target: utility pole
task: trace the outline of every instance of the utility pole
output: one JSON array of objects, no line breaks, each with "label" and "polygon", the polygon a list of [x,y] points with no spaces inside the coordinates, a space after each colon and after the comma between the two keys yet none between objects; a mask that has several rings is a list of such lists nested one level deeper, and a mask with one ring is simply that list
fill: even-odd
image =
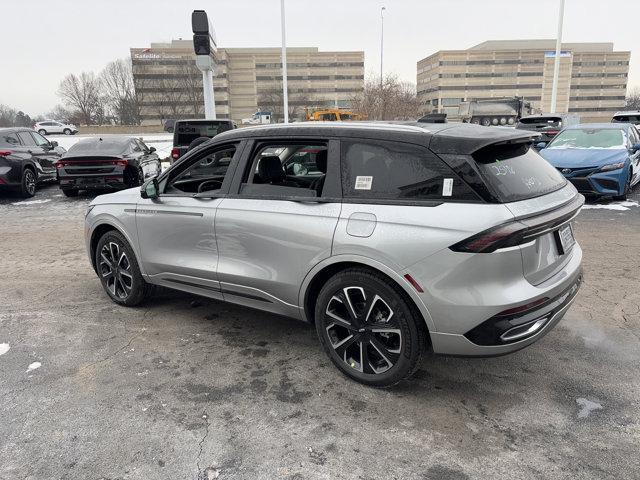
[{"label": "utility pole", "polygon": [[558,84],[559,80],[561,49],[562,45],[563,23],[565,0],[560,0],[560,6],[558,22],[558,28],[556,41],[556,45],[553,82],[550,113],[556,113],[557,105]]},{"label": "utility pole", "polygon": [[380,87],[382,90],[383,82],[383,57],[384,35],[384,12],[386,11],[386,7],[382,6],[381,9],[381,28],[380,51]]},{"label": "utility pole", "polygon": [[282,68],[283,92],[284,124],[289,123],[288,100],[287,70],[286,42],[285,14],[285,0],[281,0],[281,23],[282,45]]},{"label": "utility pole", "polygon": [[211,54],[216,51],[217,46],[216,41],[215,32],[211,23],[208,19],[206,12],[202,10],[194,10],[192,13],[192,24],[194,49],[196,56],[196,65],[202,73],[203,79],[203,95],[206,119],[216,119],[214,92],[213,82],[214,64]]}]

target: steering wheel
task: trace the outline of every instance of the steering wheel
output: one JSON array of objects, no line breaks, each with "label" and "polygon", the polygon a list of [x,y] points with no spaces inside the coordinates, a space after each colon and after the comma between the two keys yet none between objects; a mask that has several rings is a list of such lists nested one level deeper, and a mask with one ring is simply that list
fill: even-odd
[{"label": "steering wheel", "polygon": [[[204,191],[220,189],[222,187],[222,183],[218,180],[207,180],[203,182],[198,186],[198,193],[200,193]],[[215,185],[215,187],[213,188],[204,188],[205,185]]]}]

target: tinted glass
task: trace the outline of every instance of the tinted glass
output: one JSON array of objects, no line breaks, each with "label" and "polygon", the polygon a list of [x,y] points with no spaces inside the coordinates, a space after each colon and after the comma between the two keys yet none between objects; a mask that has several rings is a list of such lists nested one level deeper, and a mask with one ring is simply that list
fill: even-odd
[{"label": "tinted glass", "polygon": [[68,151],[66,155],[67,157],[71,156],[98,155],[122,155],[128,152],[130,143],[128,138],[93,138],[81,141],[73,145]]},{"label": "tinted glass", "polygon": [[232,125],[226,121],[206,121],[208,122],[199,121],[197,122],[177,122],[175,125],[175,145],[188,146],[194,139],[201,137],[207,137],[211,138],[222,132],[232,129]]},{"label": "tinted glass", "polygon": [[189,193],[217,190],[222,187],[222,183],[232,162],[234,156],[236,152],[235,146],[231,146],[220,150],[208,153],[189,166],[170,181],[169,185],[166,191],[168,194],[173,190]]},{"label": "tinted glass", "polygon": [[34,138],[37,145],[40,146],[45,146],[49,147],[50,146],[50,142],[42,136],[39,134],[35,132],[31,132],[31,134]]},{"label": "tinted glass", "polygon": [[18,132],[17,134],[21,141],[24,146],[36,146],[36,144],[29,132],[24,131],[22,132]]},{"label": "tinted glass", "polygon": [[602,128],[585,128],[583,129],[570,129],[562,131],[547,147],[551,149],[582,149],[599,148],[614,149],[626,148],[627,142],[627,136],[625,130],[614,128],[600,129]]},{"label": "tinted glass", "polygon": [[423,200],[477,200],[476,196],[464,182],[445,164],[427,149],[414,145],[392,142],[345,142],[342,149],[343,153],[342,167],[343,193],[345,197],[368,199],[381,199],[414,201]]},{"label": "tinted glass", "polygon": [[537,117],[533,118],[522,118],[519,123],[526,126],[547,126],[560,127],[562,121],[561,117]]},{"label": "tinted glass", "polygon": [[16,135],[12,133],[0,133],[0,147],[14,147],[19,146],[19,141]]},{"label": "tinted glass", "polygon": [[505,146],[487,147],[474,154],[473,157],[485,181],[494,191],[499,200],[503,202],[512,202],[540,196],[562,188],[566,183],[565,178],[549,163],[527,145],[520,145],[516,146],[507,145]]},{"label": "tinted glass", "polygon": [[621,115],[613,117],[613,122],[626,123],[636,123],[640,122],[640,116],[630,115]]}]

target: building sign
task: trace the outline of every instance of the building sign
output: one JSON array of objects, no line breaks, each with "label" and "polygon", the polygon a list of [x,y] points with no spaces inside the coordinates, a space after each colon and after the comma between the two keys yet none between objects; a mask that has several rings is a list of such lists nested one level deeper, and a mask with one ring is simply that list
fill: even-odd
[{"label": "building sign", "polygon": [[[545,53],[545,57],[548,58],[555,58],[556,52],[554,51],[546,51]],[[560,57],[571,57],[572,55],[573,54],[569,51],[561,51],[560,53]]]},{"label": "building sign", "polygon": [[133,53],[132,58],[140,60],[147,60],[170,59],[181,59],[184,55],[168,53],[156,53],[151,51],[151,49],[145,49],[138,53]]}]

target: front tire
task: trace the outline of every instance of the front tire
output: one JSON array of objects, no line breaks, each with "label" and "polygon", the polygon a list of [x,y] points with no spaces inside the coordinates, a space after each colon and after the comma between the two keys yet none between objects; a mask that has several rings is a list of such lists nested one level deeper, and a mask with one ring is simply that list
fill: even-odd
[{"label": "front tire", "polygon": [[39,128],[38,133],[44,136],[45,135],[47,135],[47,131],[44,129],[40,129]]},{"label": "front tire", "polygon": [[22,176],[21,187],[20,193],[23,198],[30,198],[34,196],[36,192],[36,186],[37,180],[35,172],[30,168],[24,168]]},{"label": "front tire", "polygon": [[389,280],[376,272],[361,268],[343,270],[328,281],[321,290],[316,303],[315,312],[316,329],[323,348],[336,367],[349,377],[363,384],[378,387],[389,387],[411,376],[417,368],[426,346],[426,327],[418,311],[397,285],[390,284]]},{"label": "front tire", "polygon": [[67,128],[68,129],[64,129],[63,132],[66,135],[70,135],[72,134],[71,130]]},{"label": "front tire", "polygon": [[114,302],[121,305],[131,307],[143,303],[151,294],[152,286],[143,279],[134,252],[122,234],[116,231],[109,231],[102,236],[98,242],[95,254],[95,260],[96,270],[105,291]]}]

